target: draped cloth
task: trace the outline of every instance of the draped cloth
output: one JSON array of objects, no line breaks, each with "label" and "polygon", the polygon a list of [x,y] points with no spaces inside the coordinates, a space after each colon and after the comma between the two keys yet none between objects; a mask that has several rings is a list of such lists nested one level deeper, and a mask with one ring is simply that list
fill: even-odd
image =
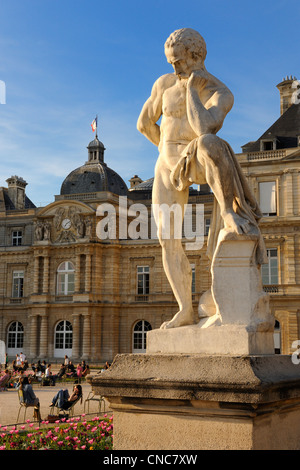
[{"label": "draped cloth", "polygon": [[[228,143],[218,137],[222,147],[223,157],[229,159],[232,168],[234,189],[233,187],[233,211],[248,221],[251,225],[251,234],[257,234],[258,240],[256,251],[256,263],[259,265],[267,262],[265,244],[258,226],[258,223],[262,215],[256,200],[243,173],[239,163],[232,149]],[[194,138],[187,146],[182,153],[180,159],[172,171],[170,177],[172,183],[175,188],[180,191],[193,184],[202,184],[205,179],[206,169],[203,165],[203,160],[208,157],[208,153],[200,142],[200,138]],[[220,230],[224,227],[223,220],[220,213],[220,207],[215,197],[214,199],[213,214],[208,237],[207,254],[211,261],[217,244]]]}]

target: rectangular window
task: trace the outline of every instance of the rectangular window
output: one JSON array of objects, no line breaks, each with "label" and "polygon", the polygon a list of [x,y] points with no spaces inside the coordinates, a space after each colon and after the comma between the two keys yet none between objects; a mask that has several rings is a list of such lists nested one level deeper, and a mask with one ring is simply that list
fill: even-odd
[{"label": "rectangular window", "polygon": [[137,294],[140,295],[145,295],[149,294],[149,284],[150,270],[149,266],[138,266],[137,269]]},{"label": "rectangular window", "polygon": [[24,276],[24,272],[22,271],[14,271],[13,274],[12,296],[14,298],[19,298],[23,297]]},{"label": "rectangular window", "polygon": [[192,293],[193,295],[196,291],[195,276],[195,264],[191,264],[192,276]]},{"label": "rectangular window", "polygon": [[18,246],[22,245],[22,231],[12,231],[12,245],[14,246]]},{"label": "rectangular window", "polygon": [[259,183],[260,205],[261,212],[262,212],[264,216],[272,216],[277,215],[276,192],[276,183],[277,182],[274,181],[270,182],[263,182]]},{"label": "rectangular window", "polygon": [[271,249],[267,249],[267,251],[268,263],[262,265],[261,270],[262,277],[262,281],[264,285],[277,285],[278,283],[278,261],[277,250],[278,249],[275,248]]},{"label": "rectangular window", "polygon": [[57,291],[58,295],[70,295],[74,293],[75,285],[75,278],[74,273],[58,273],[57,280]]},{"label": "rectangular window", "polygon": [[210,225],[210,218],[206,218],[205,221],[205,236],[208,236]]}]

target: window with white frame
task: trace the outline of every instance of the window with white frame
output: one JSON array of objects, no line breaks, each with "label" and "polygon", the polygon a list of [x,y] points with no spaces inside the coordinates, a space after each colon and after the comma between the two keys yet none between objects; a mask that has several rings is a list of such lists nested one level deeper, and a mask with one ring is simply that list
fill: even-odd
[{"label": "window with white frame", "polygon": [[260,207],[261,211],[264,216],[272,216],[277,215],[277,211],[276,190],[276,182],[274,181],[270,181],[268,182],[260,182],[259,185],[260,203]]},{"label": "window with white frame", "polygon": [[149,293],[150,270],[149,266],[137,266],[137,294],[140,295],[148,295]]},{"label": "window with white frame", "polygon": [[18,246],[22,245],[22,231],[18,230],[13,230],[12,233],[12,246]]},{"label": "window with white frame", "polygon": [[14,353],[16,349],[17,350],[21,348],[23,348],[24,330],[22,323],[21,323],[17,321],[13,321],[15,322],[11,323],[8,329],[7,336],[7,344],[8,352],[10,353]]},{"label": "window with white frame", "polygon": [[13,271],[12,288],[12,297],[15,298],[21,298],[23,297],[24,289],[24,271]]},{"label": "window with white frame", "polygon": [[54,348],[54,357],[62,357],[67,354],[71,354],[72,352],[73,333],[72,324],[66,320],[62,320],[57,324],[55,329]]},{"label": "window with white frame", "polygon": [[74,266],[71,262],[67,261],[61,263],[58,268],[57,271],[57,294],[60,295],[70,295],[74,293],[75,285],[75,270]]},{"label": "window with white frame", "polygon": [[145,353],[146,351],[146,344],[147,332],[151,330],[152,330],[151,324],[148,322],[144,320],[140,320],[135,324],[133,332],[133,353]]},{"label": "window with white frame", "polygon": [[277,285],[278,283],[278,257],[277,248],[270,248],[272,249],[267,249],[267,255],[268,261],[267,263],[262,265],[261,267],[262,281],[264,285]]}]

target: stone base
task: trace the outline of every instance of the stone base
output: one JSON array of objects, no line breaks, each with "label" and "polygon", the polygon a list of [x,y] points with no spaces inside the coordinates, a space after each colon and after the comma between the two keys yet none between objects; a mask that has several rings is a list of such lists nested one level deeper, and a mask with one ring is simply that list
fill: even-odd
[{"label": "stone base", "polygon": [[218,354],[245,355],[274,354],[274,343],[273,332],[249,332],[245,326],[239,325],[224,325],[201,328],[197,325],[186,326],[170,329],[158,329],[147,332],[147,353],[151,354],[156,353],[171,354],[175,353],[202,354]]},{"label": "stone base", "polygon": [[89,379],[93,390],[107,399],[114,414],[114,450],[195,450],[220,449],[243,450],[250,449],[283,450],[300,449],[300,368],[292,363],[290,356],[271,355],[267,356],[219,356],[174,354],[147,354],[143,355],[126,354],[117,356],[110,369]]}]

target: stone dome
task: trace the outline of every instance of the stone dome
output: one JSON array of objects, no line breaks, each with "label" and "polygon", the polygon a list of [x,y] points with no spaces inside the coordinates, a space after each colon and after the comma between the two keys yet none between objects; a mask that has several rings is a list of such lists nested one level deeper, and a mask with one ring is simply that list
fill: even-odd
[{"label": "stone dome", "polygon": [[108,191],[121,196],[126,196],[128,191],[127,186],[122,178],[113,170],[104,163],[104,151],[105,149],[103,143],[99,141],[97,135],[94,140],[89,143],[88,147],[88,153],[89,159],[85,164],[74,170],[66,177],[62,184],[60,194],[63,195]]}]

